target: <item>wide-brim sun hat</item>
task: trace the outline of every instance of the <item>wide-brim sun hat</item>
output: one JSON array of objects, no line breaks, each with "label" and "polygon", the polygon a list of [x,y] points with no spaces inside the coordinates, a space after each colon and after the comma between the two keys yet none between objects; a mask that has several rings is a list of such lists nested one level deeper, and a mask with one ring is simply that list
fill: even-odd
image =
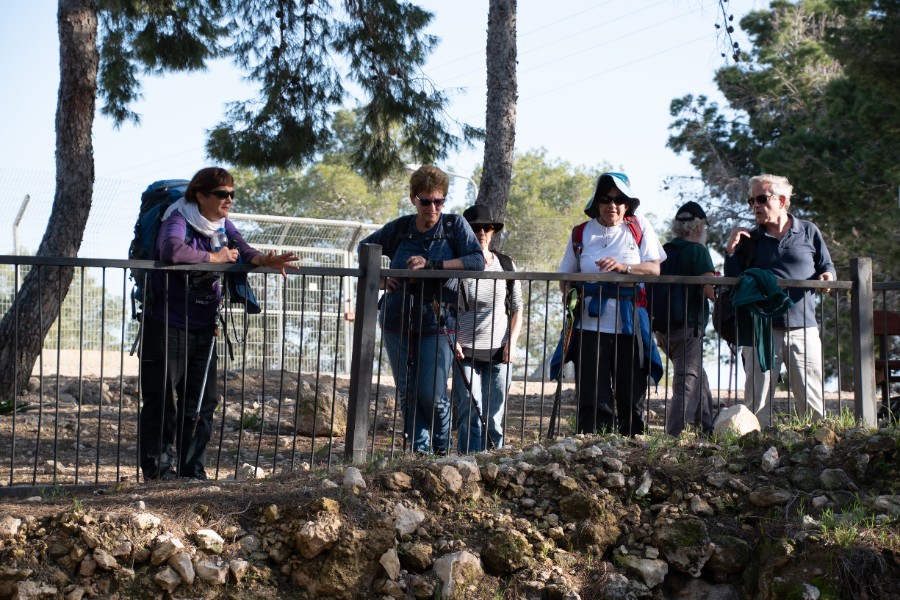
[{"label": "wide-brim sun hat", "polygon": [[[585,214],[592,218],[599,218],[599,209],[594,200],[601,195],[606,195],[610,185],[614,185],[622,195],[629,199],[626,215],[633,215],[640,204],[640,200],[635,195],[631,188],[630,180],[626,174],[618,172],[607,172],[601,174],[598,178],[593,194],[584,209]],[[600,189],[606,190],[601,194]]]},{"label": "wide-brim sun hat", "polygon": [[492,211],[488,206],[476,204],[468,208],[463,212],[463,216],[470,225],[492,225],[495,232],[503,229],[504,223],[494,218]]}]

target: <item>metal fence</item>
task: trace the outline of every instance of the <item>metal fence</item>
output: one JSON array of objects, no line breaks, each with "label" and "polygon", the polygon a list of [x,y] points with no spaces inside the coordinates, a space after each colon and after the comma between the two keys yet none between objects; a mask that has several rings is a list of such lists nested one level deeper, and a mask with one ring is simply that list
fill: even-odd
[{"label": "metal fence", "polygon": [[[525,302],[523,330],[518,342],[523,351],[514,369],[512,387],[502,415],[505,443],[520,446],[545,437],[555,401],[559,434],[573,433],[578,426],[573,377],[565,373],[560,383],[551,379],[546,366],[560,336],[563,307],[558,287],[561,280],[596,281],[598,276],[548,273],[458,273],[384,269],[379,247],[365,246],[357,268],[303,267],[283,278],[277,273],[241,265],[164,266],[146,262],[0,257],[5,285],[1,299],[12,307],[28,269],[49,270],[73,266],[76,275],[57,318],[63,325],[46,336],[27,393],[17,399],[23,405],[0,418],[0,473],[8,485],[86,484],[139,479],[137,436],[142,402],[136,357],[131,357],[130,308],[125,300],[128,268],[162,269],[174,277],[193,271],[223,271],[227,275],[248,272],[263,308],[259,339],[244,338],[244,315],[240,307],[228,307],[225,329],[234,343],[234,358],[222,345],[216,386],[221,400],[215,414],[207,471],[214,478],[236,477],[261,469],[268,473],[329,466],[335,460],[363,461],[411,450],[404,436],[403,415],[378,322],[379,284],[385,276],[403,278],[411,283],[454,275],[480,280],[504,294],[508,278],[520,281]],[[874,317],[897,309],[898,283],[872,284],[869,260],[856,259],[850,280],[833,282],[779,281],[786,288],[815,288],[823,293],[817,307],[827,374],[825,409],[828,417],[849,413],[872,425],[883,396],[892,396],[892,364],[888,362],[887,380],[876,395],[875,374],[878,362],[896,356],[896,333],[883,336],[882,352],[875,353],[875,333],[885,331]],[[704,333],[704,363],[710,378],[716,410],[741,401],[739,359],[710,330]],[[665,356],[666,374],[657,386],[648,383],[645,419],[651,431],[663,428],[672,392],[670,364]],[[598,278],[622,285],[652,281],[690,286],[737,281],[720,278],[605,275]],[[773,399],[778,419],[793,412],[790,388],[779,387]],[[122,286],[123,296],[111,295],[92,308],[83,291],[93,285],[105,290]],[[258,344],[261,367],[255,367],[246,357],[252,344]],[[348,353],[336,331],[352,329],[352,344]],[[67,352],[59,341],[67,335],[79,343],[76,350]],[[99,315],[96,324],[84,316],[91,311]],[[451,427],[450,452],[457,447]],[[283,300],[292,295],[299,300],[293,305]],[[349,355],[349,377],[343,373]]]}]

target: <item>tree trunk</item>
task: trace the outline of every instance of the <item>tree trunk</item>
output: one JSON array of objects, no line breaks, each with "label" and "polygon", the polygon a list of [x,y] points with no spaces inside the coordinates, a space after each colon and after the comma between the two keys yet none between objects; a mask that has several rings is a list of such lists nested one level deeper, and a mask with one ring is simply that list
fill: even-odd
[{"label": "tree trunk", "polygon": [[487,47],[487,81],[486,134],[482,176],[475,204],[487,204],[498,219],[503,219],[510,187],[515,139],[517,89],[516,70],[517,65],[516,28],[516,0],[490,0],[488,22]]},{"label": "tree trunk", "polygon": [[[58,0],[58,25],[60,45],[60,80],[56,119],[56,189],[54,202],[47,228],[37,253],[38,257],[75,257],[80,246],[90,210],[94,179],[93,147],[91,135],[95,109],[99,56],[97,44],[98,17],[95,0]],[[12,400],[14,389],[23,389],[41,349],[43,340],[56,318],[73,277],[73,267],[33,267],[25,278],[13,304],[0,322],[0,400]]]}]

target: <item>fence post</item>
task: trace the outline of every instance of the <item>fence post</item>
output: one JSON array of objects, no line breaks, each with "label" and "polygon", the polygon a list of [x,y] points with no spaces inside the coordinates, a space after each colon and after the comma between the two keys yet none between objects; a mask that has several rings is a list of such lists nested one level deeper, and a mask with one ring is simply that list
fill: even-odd
[{"label": "fence post", "polygon": [[874,342],[872,268],[871,258],[854,258],[850,260],[852,284],[851,297],[851,317],[853,348],[854,386],[854,401],[855,417],[867,426],[876,426],[877,416],[875,397]]},{"label": "fence post", "polygon": [[345,458],[355,463],[365,462],[367,454],[366,449],[369,427],[369,411],[375,352],[377,309],[381,263],[381,245],[363,244],[360,247],[358,287],[357,291],[351,364],[347,421],[347,433],[345,443]]}]

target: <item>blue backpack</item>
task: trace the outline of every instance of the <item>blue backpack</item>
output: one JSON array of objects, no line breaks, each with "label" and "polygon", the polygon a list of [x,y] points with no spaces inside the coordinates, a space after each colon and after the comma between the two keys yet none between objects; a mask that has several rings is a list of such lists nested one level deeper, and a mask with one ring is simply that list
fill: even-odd
[{"label": "blue backpack", "polygon": [[[141,194],[141,207],[134,229],[134,237],[129,248],[129,260],[156,260],[154,255],[156,240],[163,217],[169,206],[183,196],[189,183],[186,179],[172,179],[154,182]],[[144,269],[131,267],[131,279],[135,282],[131,292],[132,318],[139,321],[145,302],[147,306],[152,304],[152,291],[149,284],[150,272]],[[188,227],[186,242],[190,242],[193,236],[193,229]]]}]

